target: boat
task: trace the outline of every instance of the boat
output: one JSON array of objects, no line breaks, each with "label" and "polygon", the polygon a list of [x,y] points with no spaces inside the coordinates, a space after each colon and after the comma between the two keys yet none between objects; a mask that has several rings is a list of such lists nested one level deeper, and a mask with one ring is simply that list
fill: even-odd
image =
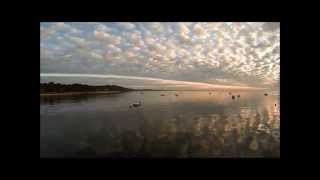
[{"label": "boat", "polygon": [[141,102],[139,101],[138,103],[134,103],[128,107],[131,107],[129,108],[133,107],[137,107],[141,106]]}]

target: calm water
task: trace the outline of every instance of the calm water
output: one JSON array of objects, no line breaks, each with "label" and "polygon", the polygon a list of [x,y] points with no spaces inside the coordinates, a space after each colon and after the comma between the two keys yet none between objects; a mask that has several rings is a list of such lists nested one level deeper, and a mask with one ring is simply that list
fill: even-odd
[{"label": "calm water", "polygon": [[[237,92],[233,94],[240,94],[241,98],[232,99],[228,92],[218,92],[214,91],[211,95],[207,92],[172,92],[162,92],[132,92],[109,95],[42,97],[40,99],[40,157],[183,157],[280,157],[280,110],[279,95],[264,96],[262,92]],[[129,108],[129,104],[141,101],[143,105],[137,108]]]}]

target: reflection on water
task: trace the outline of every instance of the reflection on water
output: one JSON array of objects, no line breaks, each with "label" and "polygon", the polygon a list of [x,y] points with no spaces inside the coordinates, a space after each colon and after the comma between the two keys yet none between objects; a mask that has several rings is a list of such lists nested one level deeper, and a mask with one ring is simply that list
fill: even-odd
[{"label": "reflection on water", "polygon": [[[65,97],[51,97],[40,101],[41,130],[40,145],[40,157],[182,157],[280,157],[280,106],[278,96],[264,96],[260,93],[240,93],[241,97],[234,100],[225,92],[215,92],[211,94],[207,92],[183,92],[176,96],[176,92],[146,92],[142,94],[134,92],[112,95]],[[138,108],[129,108],[129,104],[141,100],[142,106]]]},{"label": "reflection on water", "polygon": [[64,102],[68,102],[79,103],[83,101],[88,101],[89,99],[98,98],[102,95],[88,94],[75,94],[73,95],[60,95],[44,96],[40,97],[40,104],[48,104],[52,105],[57,104]]}]

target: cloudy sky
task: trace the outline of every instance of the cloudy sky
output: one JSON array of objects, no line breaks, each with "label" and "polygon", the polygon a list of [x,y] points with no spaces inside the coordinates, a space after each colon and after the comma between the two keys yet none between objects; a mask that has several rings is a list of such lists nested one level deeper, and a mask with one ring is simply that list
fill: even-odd
[{"label": "cloudy sky", "polygon": [[235,23],[227,22],[191,23],[185,22],[181,23],[173,22],[160,23],[156,22],[115,22],[101,23],[59,22],[57,23],[40,23],[40,76],[42,82],[53,81],[67,83],[108,84],[112,83],[135,88],[165,88],[169,89],[212,88],[262,88],[279,89],[280,61],[280,23],[237,22]]}]

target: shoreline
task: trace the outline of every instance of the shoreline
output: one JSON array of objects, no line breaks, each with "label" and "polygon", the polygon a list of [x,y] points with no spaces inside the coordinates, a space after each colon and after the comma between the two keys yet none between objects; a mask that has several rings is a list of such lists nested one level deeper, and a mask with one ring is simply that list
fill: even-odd
[{"label": "shoreline", "polygon": [[63,92],[59,93],[61,92],[55,93],[40,93],[40,97],[51,96],[59,96],[76,95],[84,95],[101,94],[117,94],[125,92],[128,92],[126,91],[92,91],[88,92],[89,91],[85,92]]},{"label": "shoreline", "polygon": [[[116,94],[130,92],[144,92],[148,91],[151,92],[164,91],[181,92],[222,92],[220,91],[229,92],[249,92],[246,90],[237,90],[239,91],[232,90],[226,91],[228,90],[134,90],[130,91],[93,91],[75,92],[62,92],[40,93],[40,97],[53,96],[59,96],[76,95],[86,95],[103,94]],[[276,95],[278,95],[279,94],[274,94]],[[272,95],[274,95],[273,94],[269,94]]]}]

